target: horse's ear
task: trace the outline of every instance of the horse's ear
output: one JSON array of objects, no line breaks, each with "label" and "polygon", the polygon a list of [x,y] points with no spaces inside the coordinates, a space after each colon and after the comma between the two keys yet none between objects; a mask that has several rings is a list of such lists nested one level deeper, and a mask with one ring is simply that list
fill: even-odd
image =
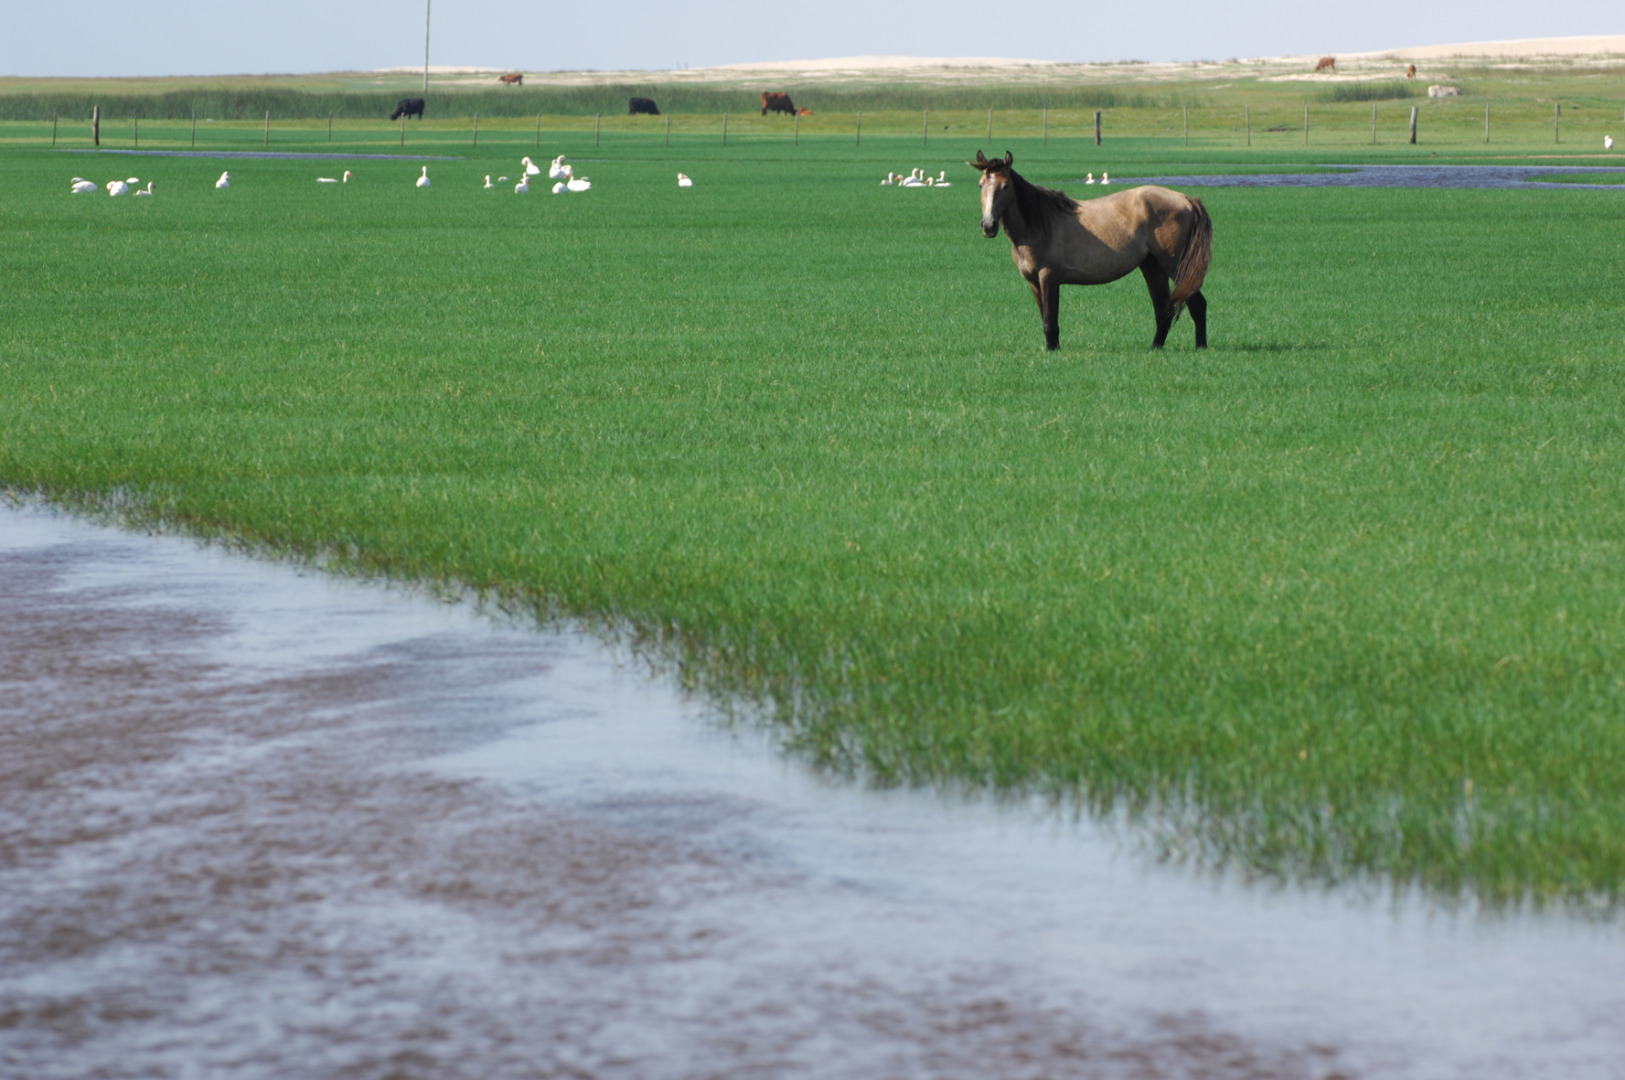
[{"label": "horse's ear", "polygon": [[1007,168],[1013,165],[1013,156],[1010,151],[1007,150],[1004,160],[1004,163]]},{"label": "horse's ear", "polygon": [[976,162],[966,164],[973,164],[975,168],[985,169],[987,162],[982,151],[979,148],[976,154]]}]

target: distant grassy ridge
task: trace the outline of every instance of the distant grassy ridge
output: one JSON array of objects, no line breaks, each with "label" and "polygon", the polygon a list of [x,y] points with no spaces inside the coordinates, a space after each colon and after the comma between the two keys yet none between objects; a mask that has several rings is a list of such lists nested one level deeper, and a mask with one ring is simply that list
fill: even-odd
[{"label": "distant grassy ridge", "polygon": [[[178,120],[192,117],[235,120],[260,118],[269,112],[274,119],[354,119],[388,117],[402,96],[426,96],[428,116],[526,117],[539,115],[585,116],[625,114],[630,96],[652,97],[664,112],[695,114],[757,111],[758,92],[743,89],[649,84],[606,84],[588,87],[496,88],[446,91],[436,88],[423,95],[386,91],[304,91],[269,88],[236,89],[205,87],[144,93],[44,92],[0,93],[0,120],[39,121],[53,117],[88,119],[97,104],[105,117]],[[994,109],[1165,107],[1202,104],[1197,98],[1179,91],[1152,93],[1105,88],[1050,90],[1029,87],[800,89],[787,87],[797,105],[814,111]]]}]

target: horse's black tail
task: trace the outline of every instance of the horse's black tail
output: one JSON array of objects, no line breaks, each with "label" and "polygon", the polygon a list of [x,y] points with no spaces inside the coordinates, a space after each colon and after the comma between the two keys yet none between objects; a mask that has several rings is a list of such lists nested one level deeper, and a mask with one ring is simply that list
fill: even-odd
[{"label": "horse's black tail", "polygon": [[1172,320],[1177,320],[1182,312],[1189,297],[1200,289],[1211,261],[1212,251],[1212,226],[1210,217],[1200,199],[1189,197],[1193,212],[1193,224],[1184,249],[1177,262],[1172,294],[1169,303]]}]

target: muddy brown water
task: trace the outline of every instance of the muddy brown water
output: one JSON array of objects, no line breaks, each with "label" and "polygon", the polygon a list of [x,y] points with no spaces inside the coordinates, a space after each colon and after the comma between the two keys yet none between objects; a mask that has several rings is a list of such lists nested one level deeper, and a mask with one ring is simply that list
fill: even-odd
[{"label": "muddy brown water", "polygon": [[590,638],[503,625],[462,606],[237,556],[184,539],[116,531],[38,509],[0,507],[0,1075],[8,1078],[1033,1077],[1618,1077],[1625,1074],[1625,947],[1619,922],[1544,913],[1494,917],[1433,909],[1422,899],[1260,886],[1154,863],[1114,831],[1022,806],[833,783],[780,756],[760,733],[721,730],[697,704]]}]

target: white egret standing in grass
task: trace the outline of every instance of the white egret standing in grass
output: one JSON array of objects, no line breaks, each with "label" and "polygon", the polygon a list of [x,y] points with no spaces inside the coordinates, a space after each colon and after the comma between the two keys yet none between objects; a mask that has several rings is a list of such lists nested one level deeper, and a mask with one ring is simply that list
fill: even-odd
[{"label": "white egret standing in grass", "polygon": [[230,187],[230,176],[229,171],[225,171],[221,175],[214,185],[218,189],[226,189]]},{"label": "white egret standing in grass", "polygon": [[422,166],[422,174],[417,180],[415,185],[419,188],[427,188],[431,186],[430,178],[427,175],[427,166]]},{"label": "white egret standing in grass", "polygon": [[108,181],[106,187],[110,195],[115,197],[127,194],[129,190],[128,184],[124,181],[118,180]]},{"label": "white egret standing in grass", "polygon": [[98,185],[95,183],[82,178],[74,177],[70,191],[75,194],[88,193],[95,193],[98,189]]}]

